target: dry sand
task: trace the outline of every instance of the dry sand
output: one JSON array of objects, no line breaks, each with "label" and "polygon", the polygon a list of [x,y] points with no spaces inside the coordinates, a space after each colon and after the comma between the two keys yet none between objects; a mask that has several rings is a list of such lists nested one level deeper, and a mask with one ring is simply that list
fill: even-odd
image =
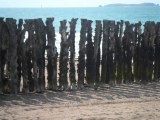
[{"label": "dry sand", "polygon": [[42,94],[34,94],[22,95],[20,94],[16,96],[12,95],[0,95],[0,120],[131,120],[160,120],[160,82],[151,83],[146,85],[122,85],[115,87],[104,86],[95,91],[91,88],[85,88],[81,91],[62,92],[46,91]]}]

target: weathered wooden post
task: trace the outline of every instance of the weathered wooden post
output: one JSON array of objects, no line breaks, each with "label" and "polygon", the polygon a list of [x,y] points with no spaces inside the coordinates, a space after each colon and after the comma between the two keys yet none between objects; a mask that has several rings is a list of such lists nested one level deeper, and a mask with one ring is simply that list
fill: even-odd
[{"label": "weathered wooden post", "polygon": [[17,41],[16,28],[17,30],[16,20],[12,18],[7,18],[6,21],[9,31],[10,35],[9,38],[10,36],[9,43],[8,57],[9,59],[9,71],[11,82],[12,87],[11,90],[12,93],[17,94],[18,91],[17,86]]},{"label": "weathered wooden post", "polygon": [[48,43],[47,48],[48,48],[47,50],[48,66],[47,64],[48,80],[48,89],[56,90],[57,88],[57,58],[58,56],[57,51],[57,47],[55,45],[55,40],[56,42],[55,35],[55,27],[54,29],[53,24],[54,18],[47,18],[46,23],[46,30]]},{"label": "weathered wooden post", "polygon": [[3,18],[0,18],[0,95],[2,92],[2,63],[1,59],[2,59],[1,55],[2,45],[2,26]]},{"label": "weathered wooden post", "polygon": [[87,32],[88,27],[87,26],[87,19],[81,19],[81,27],[80,36],[79,49],[78,64],[78,88],[81,89],[82,89],[84,81],[85,75],[85,56],[86,50],[85,45],[87,38],[86,34]]},{"label": "weathered wooden post", "polygon": [[75,68],[75,37],[76,29],[75,31],[76,27],[76,24],[78,19],[76,18],[77,19],[73,19],[69,22],[70,24],[70,31],[68,39],[69,43],[70,51],[70,71],[69,76],[71,84],[71,85],[75,85],[76,83]]},{"label": "weathered wooden post", "polygon": [[140,68],[141,64],[140,59],[141,55],[140,57],[141,47],[141,33],[142,35],[141,30],[141,22],[138,23],[137,24],[136,22],[134,31],[135,37],[135,50],[133,58],[134,66],[134,78],[135,82],[139,82],[141,78],[140,75]]},{"label": "weathered wooden post", "polygon": [[11,92],[11,80],[7,79],[9,78],[9,71],[8,67],[9,69],[8,64],[9,66],[8,62],[9,64],[8,54],[10,38],[10,33],[8,32],[10,32],[8,27],[6,23],[3,19],[4,18],[0,18],[0,26],[1,26],[0,30],[1,28],[0,33],[0,42],[1,40],[0,49],[1,54],[0,57],[1,58],[0,62],[1,60],[0,64],[1,78],[1,82],[2,92],[6,92],[7,93]]},{"label": "weathered wooden post", "polygon": [[115,60],[114,62],[115,56],[115,35],[114,37],[115,31],[115,21],[110,21],[110,28],[109,37],[110,35],[108,50],[108,57],[107,55],[108,59],[107,57],[108,63],[108,68],[109,66],[108,71],[109,69],[108,73],[109,71],[108,77],[109,75],[109,85],[114,86],[115,84]]},{"label": "weathered wooden post", "polygon": [[93,84],[94,83],[93,76],[93,58],[94,50],[92,38],[92,26],[91,26],[93,21],[89,20],[87,22],[88,29],[87,32],[87,38],[86,53],[87,58],[86,61],[86,79],[88,84]]},{"label": "weathered wooden post", "polygon": [[94,35],[94,49],[93,64],[93,77],[94,75],[93,79],[95,84],[95,88],[98,86],[100,77],[100,73],[99,68],[100,70],[100,46],[102,31],[102,25],[100,20],[96,20],[95,37]]},{"label": "weathered wooden post", "polygon": [[116,81],[117,84],[121,84],[122,82],[122,66],[123,62],[122,51],[122,39],[123,25],[123,21],[119,22],[118,21],[115,29],[115,34],[116,48],[115,56],[116,68],[117,69],[116,72],[117,72]]},{"label": "weathered wooden post", "polygon": [[134,48],[132,46],[134,42],[134,38],[133,25],[131,25],[128,21],[126,22],[125,23],[126,27],[124,33],[123,42],[122,40],[123,44],[123,62],[124,60],[123,69],[123,77],[124,81],[122,82],[127,83],[133,82],[132,76],[133,78],[132,69],[132,58],[133,54],[132,56],[132,50],[130,50]]},{"label": "weathered wooden post", "polygon": [[[21,73],[22,71],[21,75],[23,76],[23,89],[22,91],[26,93],[30,92],[29,91],[29,81],[28,72],[30,69],[28,70],[27,62],[28,62],[27,60],[29,56],[27,54],[28,51],[27,50],[29,49],[26,43],[26,41],[24,41],[25,36],[25,32],[29,29],[26,27],[29,27],[25,24],[23,24],[24,28],[23,30],[19,31],[20,32],[19,35],[18,39],[19,41],[19,46],[20,44],[19,48],[21,51],[21,56],[19,56],[20,62],[22,64],[21,67]],[[19,22],[21,21],[22,23],[21,19]]]},{"label": "weathered wooden post", "polygon": [[109,81],[109,77],[108,79],[109,74],[108,69],[108,60],[107,62],[108,56],[107,57],[108,53],[109,39],[109,32],[110,28],[109,27],[110,21],[108,20],[103,20],[103,34],[102,49],[102,61],[101,66],[102,64],[101,75],[101,82],[103,83],[107,83],[108,85]]},{"label": "weathered wooden post", "polygon": [[156,32],[155,47],[155,54],[154,69],[154,81],[156,81],[160,79],[160,51],[159,53],[160,49],[160,23],[159,21],[156,25]]},{"label": "weathered wooden post", "polygon": [[156,37],[155,24],[154,22],[146,22],[144,28],[145,26],[144,31],[144,52],[146,56],[145,56],[144,60],[146,64],[143,65],[145,66],[143,66],[145,70],[144,70],[146,73],[145,72],[146,76],[146,80],[145,78],[141,80],[143,81],[141,82],[145,81],[143,82],[148,82],[152,80],[153,71],[153,67],[154,53],[154,48],[155,50],[154,45],[155,39]]},{"label": "weathered wooden post", "polygon": [[60,56],[59,67],[60,71],[59,76],[59,84],[60,88],[64,89],[63,90],[67,89],[68,85],[67,77],[68,67],[68,58],[69,50],[68,52],[69,48],[69,44],[67,36],[67,31],[66,33],[67,27],[66,25],[67,21],[66,20],[60,21],[60,25],[61,23],[59,32],[61,35],[61,45]]},{"label": "weathered wooden post", "polygon": [[22,65],[23,53],[23,49],[24,35],[22,28],[23,24],[23,20],[21,19],[19,19],[18,27],[17,30],[16,35],[17,33],[17,61],[18,67],[17,68],[18,82],[18,92],[20,92],[20,87],[22,72]]},{"label": "weathered wooden post", "polygon": [[[26,26],[28,33],[28,40],[27,38],[26,43],[27,53],[26,51],[27,59],[27,64],[28,72],[29,86],[29,90],[31,91],[40,92],[40,90],[38,84],[38,74],[37,59],[37,48],[36,41],[35,30],[34,19],[27,19],[26,21],[25,19],[26,25]],[[33,67],[33,73],[31,70]]]},{"label": "weathered wooden post", "polygon": [[36,49],[35,47],[36,53],[35,52],[37,59],[37,61],[36,62],[38,70],[38,77],[37,75],[39,90],[40,88],[40,92],[43,92],[45,88],[45,72],[44,74],[45,70],[45,55],[46,39],[46,35],[45,26],[41,18],[37,19],[34,20],[35,30],[35,34],[36,38],[35,45]]}]

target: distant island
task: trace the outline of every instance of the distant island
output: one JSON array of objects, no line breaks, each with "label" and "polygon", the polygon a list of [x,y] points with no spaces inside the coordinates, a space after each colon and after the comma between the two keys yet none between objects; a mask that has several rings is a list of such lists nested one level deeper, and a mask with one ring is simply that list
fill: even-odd
[{"label": "distant island", "polygon": [[99,5],[99,7],[104,7],[117,6],[160,6],[158,4],[152,3],[147,3],[133,4],[127,4],[118,3],[114,4],[110,4],[102,6],[103,5]]}]

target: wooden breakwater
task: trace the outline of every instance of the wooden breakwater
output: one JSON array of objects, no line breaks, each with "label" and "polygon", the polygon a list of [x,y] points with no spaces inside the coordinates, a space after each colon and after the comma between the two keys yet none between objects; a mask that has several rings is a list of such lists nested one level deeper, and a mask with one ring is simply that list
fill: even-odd
[{"label": "wooden breakwater", "polygon": [[[34,91],[37,92],[43,92],[45,89],[47,80],[47,88],[53,90],[62,90],[73,89],[73,86],[77,86],[77,89],[83,89],[85,83],[96,88],[102,84],[108,84],[112,86],[119,84],[146,83],[159,80],[160,76],[160,22],[147,21],[142,27],[141,22],[131,24],[130,22],[106,20],[96,20],[95,30],[92,30],[92,25],[93,21],[85,19],[81,19],[81,25],[79,47],[78,62],[75,62],[75,38],[77,19],[70,19],[68,28],[66,19],[61,21],[60,22],[59,34],[61,35],[60,53],[57,52],[57,48],[55,42],[56,40],[55,29],[53,25],[54,18],[47,18],[45,24],[41,18],[37,19],[16,20],[12,18],[0,18],[0,92],[16,93],[20,92],[20,87],[26,93]],[[27,38],[25,37],[26,33],[29,34]],[[44,56],[46,52],[48,56]]]}]

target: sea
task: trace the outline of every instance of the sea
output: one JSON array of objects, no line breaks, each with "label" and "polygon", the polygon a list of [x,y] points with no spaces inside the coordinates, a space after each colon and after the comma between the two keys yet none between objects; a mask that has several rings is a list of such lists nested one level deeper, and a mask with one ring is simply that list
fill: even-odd
[{"label": "sea", "polygon": [[86,18],[84,19],[92,20],[93,22],[92,26],[94,32],[95,24],[95,20],[113,20],[118,21],[122,20],[126,21],[130,21],[130,23],[135,23],[141,21],[143,25],[146,21],[151,21],[160,22],[160,6],[110,6],[107,7],[92,7],[74,8],[76,7],[70,8],[0,8],[0,17],[9,18],[14,18],[18,20],[19,18],[25,19],[42,18],[45,23],[46,18],[49,17],[54,17],[55,19],[53,25],[55,27],[57,39],[56,43],[57,45],[58,51],[60,51],[60,38],[59,31],[60,21],[66,19],[68,22],[67,27],[68,25],[68,29],[67,29],[69,32],[69,21],[73,18],[78,18],[76,29],[77,33],[76,34],[76,53],[78,53],[78,52],[79,32],[81,27],[80,20],[81,19]]}]

